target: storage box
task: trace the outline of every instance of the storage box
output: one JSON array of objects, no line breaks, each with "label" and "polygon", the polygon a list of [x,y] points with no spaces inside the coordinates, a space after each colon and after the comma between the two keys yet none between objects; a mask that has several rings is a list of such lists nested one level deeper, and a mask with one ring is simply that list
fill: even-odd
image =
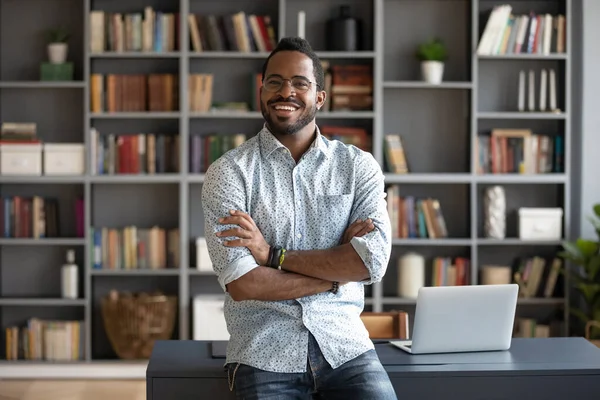
[{"label": "storage box", "polygon": [[0,145],[0,174],[5,175],[31,175],[40,176],[42,173],[42,144],[38,143],[4,143]]},{"label": "storage box", "polygon": [[199,295],[194,297],[193,304],[193,340],[229,340],[230,336],[228,331],[224,314],[224,307],[225,295]]},{"label": "storage box", "polygon": [[211,260],[209,255],[206,241],[206,237],[198,237],[196,240],[196,266],[197,270],[207,272],[214,272]]},{"label": "storage box", "polygon": [[563,210],[560,208],[520,208],[518,212],[519,214],[519,239],[526,239],[560,240],[562,236],[562,226]]},{"label": "storage box", "polygon": [[83,175],[85,171],[84,152],[84,145],[76,143],[48,143],[44,145],[44,175]]}]

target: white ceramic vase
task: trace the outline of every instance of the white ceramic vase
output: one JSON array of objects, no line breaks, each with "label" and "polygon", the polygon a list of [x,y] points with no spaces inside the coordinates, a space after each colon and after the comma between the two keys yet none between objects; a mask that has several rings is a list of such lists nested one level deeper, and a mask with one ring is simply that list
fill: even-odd
[{"label": "white ceramic vase", "polygon": [[422,61],[421,66],[422,79],[426,82],[432,84],[440,84],[442,81],[444,70],[444,63],[439,61]]},{"label": "white ceramic vase", "polygon": [[50,63],[55,64],[61,64],[65,62],[67,57],[68,48],[67,43],[49,43],[48,46],[48,55]]}]

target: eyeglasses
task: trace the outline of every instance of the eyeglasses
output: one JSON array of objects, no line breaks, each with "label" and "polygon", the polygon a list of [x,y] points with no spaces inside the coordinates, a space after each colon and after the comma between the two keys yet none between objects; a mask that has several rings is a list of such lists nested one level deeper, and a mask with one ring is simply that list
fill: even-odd
[{"label": "eyeglasses", "polygon": [[312,84],[317,84],[312,82],[305,78],[299,77],[295,77],[291,79],[285,79],[277,77],[271,77],[264,82],[263,86],[267,91],[272,92],[278,92],[282,88],[284,81],[289,81],[291,85],[297,93],[304,93],[308,91]]}]

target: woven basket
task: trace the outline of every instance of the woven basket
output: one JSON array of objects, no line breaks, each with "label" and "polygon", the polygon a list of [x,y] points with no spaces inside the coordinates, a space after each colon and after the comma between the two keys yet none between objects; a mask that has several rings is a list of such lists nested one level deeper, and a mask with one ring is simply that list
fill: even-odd
[{"label": "woven basket", "polygon": [[155,340],[169,340],[173,332],[177,310],[177,297],[160,294],[141,293],[137,294],[125,293],[118,294],[114,291],[102,299],[102,316],[105,330],[112,347],[119,358],[124,359],[149,359]]}]

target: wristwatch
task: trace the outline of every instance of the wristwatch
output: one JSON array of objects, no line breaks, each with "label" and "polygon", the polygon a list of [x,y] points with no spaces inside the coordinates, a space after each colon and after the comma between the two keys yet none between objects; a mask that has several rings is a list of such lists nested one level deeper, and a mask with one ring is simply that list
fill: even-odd
[{"label": "wristwatch", "polygon": [[271,246],[269,254],[268,266],[272,268],[281,270],[281,266],[283,263],[286,251],[285,249],[280,246]]}]

